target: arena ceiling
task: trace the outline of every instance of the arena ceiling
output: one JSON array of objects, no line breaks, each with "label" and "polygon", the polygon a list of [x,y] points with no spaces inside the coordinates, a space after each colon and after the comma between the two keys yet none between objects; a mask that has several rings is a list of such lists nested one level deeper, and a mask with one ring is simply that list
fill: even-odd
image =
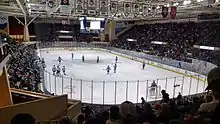
[{"label": "arena ceiling", "polygon": [[[118,3],[118,11],[115,17],[117,19],[151,19],[162,18],[161,13],[162,9],[161,8],[162,6],[166,6],[168,7],[173,5],[177,6],[177,18],[195,17],[199,14],[204,13],[210,13],[219,12],[220,7],[220,3],[216,0],[164,0],[132,0],[134,1],[128,0],[119,0]],[[59,12],[59,8],[58,7],[57,11],[49,15],[46,11],[46,4],[45,0],[0,0],[0,13],[4,13],[10,15],[18,16],[22,16],[26,15],[29,17],[37,17],[35,16],[46,17],[51,16],[59,18],[76,18],[80,16],[81,15],[76,15],[74,12],[74,8],[75,8],[73,4],[71,4],[73,9],[72,10],[71,14],[64,14]],[[144,17],[140,15],[141,16],[135,16],[131,13],[128,17],[123,16],[123,2],[144,3],[149,4],[150,7],[154,6],[157,10],[157,12],[155,16],[151,16],[150,14]],[[110,17],[113,15],[109,14],[107,15]]]}]

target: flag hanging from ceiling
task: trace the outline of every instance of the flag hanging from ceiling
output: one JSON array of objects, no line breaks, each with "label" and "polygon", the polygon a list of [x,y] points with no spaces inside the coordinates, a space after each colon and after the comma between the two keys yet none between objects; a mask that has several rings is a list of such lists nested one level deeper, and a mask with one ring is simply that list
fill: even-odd
[{"label": "flag hanging from ceiling", "polygon": [[71,13],[71,10],[69,0],[61,0],[60,5],[60,12],[63,13]]},{"label": "flag hanging from ceiling", "polygon": [[138,16],[140,7],[139,8],[139,3],[133,3],[132,6],[132,10],[134,17]]},{"label": "flag hanging from ceiling", "polygon": [[151,14],[154,18],[156,16],[157,12],[156,6],[154,6],[156,5],[152,6],[151,10]]},{"label": "flag hanging from ceiling", "polygon": [[76,0],[76,5],[75,3],[76,9],[76,14],[84,14],[84,0]]},{"label": "flag hanging from ceiling", "polygon": [[125,16],[128,16],[131,12],[131,2],[124,2],[123,6],[124,4],[124,11],[123,11]]},{"label": "flag hanging from ceiling", "polygon": [[47,0],[46,3],[46,10],[48,13],[52,13],[57,11],[59,5],[58,0]]},{"label": "flag hanging from ceiling", "polygon": [[148,13],[149,7],[149,5],[147,4],[143,4],[142,9],[142,13],[143,17],[146,17]]},{"label": "flag hanging from ceiling", "polygon": [[161,13],[164,19],[165,18],[166,18],[168,14],[168,7],[163,6],[162,9],[162,13]]},{"label": "flag hanging from ceiling", "polygon": [[87,24],[87,20],[86,16],[84,16],[83,21],[83,25],[85,32],[86,30]]},{"label": "flag hanging from ceiling", "polygon": [[107,16],[108,14],[108,1],[104,0],[99,0],[99,4],[100,14],[102,16]]},{"label": "flag hanging from ceiling", "polygon": [[110,1],[110,12],[113,14],[111,15],[116,15],[118,11],[118,1]]},{"label": "flag hanging from ceiling", "polygon": [[95,0],[87,0],[87,12],[88,10],[87,14],[92,15],[96,15],[96,7],[97,1]]},{"label": "flag hanging from ceiling", "polygon": [[177,8],[176,6],[172,6],[170,11],[170,15],[173,20],[176,16]]}]

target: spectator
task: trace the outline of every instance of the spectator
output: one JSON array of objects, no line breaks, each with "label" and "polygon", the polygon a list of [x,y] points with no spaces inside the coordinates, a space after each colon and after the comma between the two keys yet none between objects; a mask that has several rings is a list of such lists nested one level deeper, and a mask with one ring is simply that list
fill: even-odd
[{"label": "spectator", "polygon": [[206,87],[206,90],[210,90],[212,91],[213,99],[211,102],[205,103],[202,104],[199,109],[198,112],[214,112],[215,108],[218,104],[220,100],[220,82],[219,84],[220,80],[220,68],[218,67],[213,69],[208,73],[207,79],[208,83],[207,89]]},{"label": "spectator", "polygon": [[135,124],[136,118],[136,109],[135,105],[131,102],[130,101],[127,101],[123,102],[120,106],[120,111],[122,118],[122,124]]},{"label": "spectator", "polygon": [[109,120],[105,123],[108,124],[120,124],[121,122],[120,118],[121,120],[121,118],[119,110],[119,107],[117,106],[114,106],[110,107],[110,113]]},{"label": "spectator", "polygon": [[85,116],[83,114],[79,114],[81,115],[78,115],[77,120],[77,124],[84,124],[85,120]]},{"label": "spectator", "polygon": [[177,97],[178,102],[179,101],[182,100],[182,96],[180,92],[179,93]]},{"label": "spectator", "polygon": [[142,108],[143,107],[146,101],[145,100],[142,96],[141,99],[142,103],[141,101]]},{"label": "spectator", "polygon": [[165,92],[167,91],[163,90],[161,91],[162,97],[162,102],[167,103],[169,102],[169,94]]},{"label": "spectator", "polygon": [[12,118],[11,123],[12,124],[35,124],[35,119],[32,115],[25,113],[20,113],[18,114]]}]

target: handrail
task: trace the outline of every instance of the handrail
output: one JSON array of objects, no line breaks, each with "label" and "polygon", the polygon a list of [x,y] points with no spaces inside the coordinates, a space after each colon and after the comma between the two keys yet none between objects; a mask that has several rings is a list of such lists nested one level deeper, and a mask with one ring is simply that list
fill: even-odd
[{"label": "handrail", "polygon": [[18,89],[14,88],[10,88],[10,91],[13,93],[15,93],[29,96],[43,99],[46,98],[51,97],[53,96],[41,93],[33,92],[25,90]]}]

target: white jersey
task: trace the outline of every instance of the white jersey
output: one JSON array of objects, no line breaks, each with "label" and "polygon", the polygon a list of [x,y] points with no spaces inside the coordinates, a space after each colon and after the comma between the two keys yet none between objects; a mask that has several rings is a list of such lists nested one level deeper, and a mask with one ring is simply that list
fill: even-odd
[{"label": "white jersey", "polygon": [[66,70],[65,67],[64,68],[63,66],[62,71],[66,72],[64,71]]},{"label": "white jersey", "polygon": [[60,67],[57,67],[57,71],[61,72],[59,71],[61,70]]},{"label": "white jersey", "polygon": [[52,70],[54,73],[56,71],[56,67],[53,67]]}]

